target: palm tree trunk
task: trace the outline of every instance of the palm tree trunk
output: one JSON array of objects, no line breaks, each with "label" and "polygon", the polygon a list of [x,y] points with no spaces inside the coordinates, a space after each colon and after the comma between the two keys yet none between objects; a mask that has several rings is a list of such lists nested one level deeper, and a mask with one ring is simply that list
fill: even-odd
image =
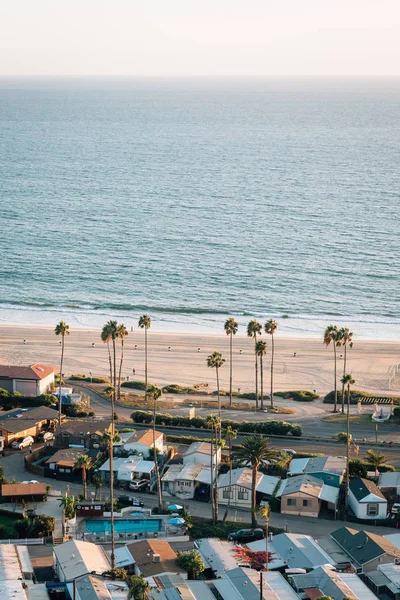
[{"label": "palm tree trunk", "polygon": [[[115,569],[116,565],[115,550],[115,543],[114,520],[114,495],[113,486],[114,482],[113,463],[113,436],[112,440],[109,446],[109,453],[110,475],[110,492],[111,514],[111,519],[110,523],[111,527],[111,568]],[[114,421],[112,427],[112,434],[114,437]]]},{"label": "palm tree trunk", "polygon": [[156,442],[155,444],[156,438],[156,401],[154,398],[153,419],[153,454],[156,474],[157,484],[158,503],[160,511],[162,510],[162,493],[160,473],[159,471],[158,456],[156,450]]},{"label": "palm tree trunk", "polygon": [[260,404],[262,411],[264,407],[263,388],[263,359],[261,354],[260,356]]},{"label": "palm tree trunk", "polygon": [[66,336],[62,335],[62,349],[61,353],[60,370],[59,394],[59,409],[58,422],[59,426],[61,426],[62,416],[62,396],[61,392],[62,386],[62,373],[63,365],[64,349],[64,345],[65,337]]},{"label": "palm tree trunk", "polygon": [[147,327],[145,327],[145,402],[147,402],[148,386],[148,363],[147,344]]},{"label": "palm tree trunk", "polygon": [[[218,503],[218,447],[219,449],[218,441],[218,437],[217,426],[215,429],[215,520],[217,523],[219,514]],[[221,427],[219,427],[219,435],[221,438]]]},{"label": "palm tree trunk", "polygon": [[[256,411],[258,408],[258,359],[257,354],[255,349],[255,384],[256,404]],[[256,333],[255,335],[255,346],[256,348],[257,338]]]},{"label": "palm tree trunk", "polygon": [[344,519],[347,520],[348,509],[349,495],[349,471],[350,449],[350,384],[348,385],[347,404],[347,433],[346,456],[346,475],[345,498],[345,515]]},{"label": "palm tree trunk", "polygon": [[334,347],[333,345],[334,351],[334,412],[337,412],[337,357],[335,341],[333,341]]},{"label": "palm tree trunk", "polygon": [[233,358],[233,335],[231,331],[230,338],[230,401],[229,406],[232,407],[232,389],[233,375],[232,377],[233,371],[233,366],[232,362]]},{"label": "palm tree trunk", "polygon": [[[220,395],[219,376],[219,370],[217,366],[216,369],[217,388],[218,404],[218,416],[221,423],[221,402]],[[219,440],[221,443],[221,427],[219,427]]]},{"label": "palm tree trunk", "polygon": [[273,393],[273,383],[274,363],[274,337],[272,333],[271,338],[271,342],[272,346],[271,351],[271,370],[270,391],[270,404],[272,410],[274,408]]},{"label": "palm tree trunk", "polygon": [[210,467],[211,471],[210,472],[211,478],[210,495],[212,507],[212,519],[214,526],[215,524],[215,506],[214,485],[214,478],[213,457],[213,429],[212,431],[210,446],[211,450],[210,451]]},{"label": "palm tree trunk", "polygon": [[113,383],[112,359],[111,355],[110,344],[108,339],[107,341],[107,345],[109,361],[110,377],[110,385],[114,384]]},{"label": "palm tree trunk", "polygon": [[[345,343],[344,345],[344,364],[343,375],[344,377],[346,373],[347,353],[347,347]],[[345,397],[344,399],[345,393],[345,385],[346,384],[342,383],[342,400],[341,398],[342,404],[342,414],[344,414],[344,407]]]},{"label": "palm tree trunk", "polygon": [[268,565],[268,560],[269,546],[269,542],[268,538],[269,534],[269,519],[267,516],[265,525],[266,533],[266,565],[265,570],[267,571],[269,570]]},{"label": "palm tree trunk", "polygon": [[223,518],[223,522],[225,522],[229,512],[231,503],[231,499],[232,479],[232,439],[233,438],[229,437],[229,477],[228,498],[227,507]]},{"label": "palm tree trunk", "polygon": [[257,472],[257,467],[253,465],[252,470],[252,480],[251,501],[252,525],[252,529],[257,527],[256,508],[256,494]]},{"label": "palm tree trunk", "polygon": [[111,412],[112,426],[113,430],[112,431],[114,436],[114,418],[115,412],[116,392],[117,388],[116,365],[116,346],[115,339],[113,339],[113,391],[111,397]]},{"label": "palm tree trunk", "polygon": [[124,356],[124,341],[122,337],[121,338],[121,353],[119,369],[118,380],[118,400],[120,400],[121,378],[122,372],[122,368]]},{"label": "palm tree trunk", "polygon": [[87,483],[86,468],[82,468],[82,473],[83,491],[83,495],[85,502],[87,499]]}]

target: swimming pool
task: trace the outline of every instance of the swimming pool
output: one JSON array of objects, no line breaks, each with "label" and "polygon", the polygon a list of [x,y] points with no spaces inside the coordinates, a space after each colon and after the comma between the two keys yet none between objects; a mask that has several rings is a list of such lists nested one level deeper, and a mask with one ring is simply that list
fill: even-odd
[{"label": "swimming pool", "polygon": [[143,516],[143,512],[141,511],[134,511],[130,513],[131,516],[136,517],[141,517]]},{"label": "swimming pool", "polygon": [[[156,532],[161,531],[161,519],[139,519],[135,520],[121,519],[115,519],[114,524],[114,530],[118,533]],[[111,532],[111,520],[86,520],[86,532],[91,533],[102,534]]]}]

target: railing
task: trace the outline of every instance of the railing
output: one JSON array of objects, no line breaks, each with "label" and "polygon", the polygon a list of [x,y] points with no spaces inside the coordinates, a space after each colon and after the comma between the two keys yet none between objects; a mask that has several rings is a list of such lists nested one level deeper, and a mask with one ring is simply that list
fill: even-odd
[{"label": "railing", "polygon": [[0,544],[4,544],[23,545],[44,545],[45,541],[44,538],[26,538],[24,539],[10,539],[0,540]]}]

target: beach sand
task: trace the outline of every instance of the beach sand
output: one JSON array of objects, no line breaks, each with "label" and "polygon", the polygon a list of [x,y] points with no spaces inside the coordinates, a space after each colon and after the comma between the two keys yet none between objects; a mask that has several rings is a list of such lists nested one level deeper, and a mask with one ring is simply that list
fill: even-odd
[{"label": "beach sand", "polygon": [[[226,364],[220,371],[221,389],[229,389],[229,337],[216,335],[159,333],[149,329],[149,381],[162,385],[173,383],[190,386],[201,383],[208,383],[210,389],[215,389],[215,371],[206,367],[206,357],[215,350],[221,351],[226,359]],[[301,338],[297,339],[280,338],[278,333],[275,337],[275,356],[274,387],[275,391],[300,389],[315,390],[322,395],[333,388],[333,349],[325,347],[320,339]],[[348,370],[356,381],[355,388],[387,394],[400,394],[400,374],[389,384],[390,376],[395,365],[400,364],[400,343],[381,341],[359,341],[355,339],[354,348],[348,351]],[[38,362],[58,367],[60,358],[60,341],[51,328],[0,326],[0,364],[10,364],[27,365]],[[108,357],[106,345],[102,343],[99,330],[73,329],[66,339],[66,345],[63,372],[67,375],[79,373],[108,376]],[[233,372],[234,390],[244,392],[254,391],[255,372],[253,348],[254,341],[242,335],[234,337]],[[122,372],[123,376],[140,380],[144,380],[144,330],[134,330],[125,339],[125,358]],[[262,336],[268,341],[268,349],[264,364],[264,387],[267,394],[270,383],[270,336]],[[342,351],[338,348],[338,381],[343,369],[343,361],[339,357]]]}]

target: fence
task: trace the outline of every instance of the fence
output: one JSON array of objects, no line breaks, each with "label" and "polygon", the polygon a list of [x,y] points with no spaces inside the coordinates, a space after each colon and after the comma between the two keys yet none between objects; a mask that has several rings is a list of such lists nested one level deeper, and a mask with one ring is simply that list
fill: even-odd
[{"label": "fence", "polygon": [[0,540],[0,544],[5,544],[24,545],[44,545],[46,539],[42,538],[26,538],[24,539],[10,539]]}]

